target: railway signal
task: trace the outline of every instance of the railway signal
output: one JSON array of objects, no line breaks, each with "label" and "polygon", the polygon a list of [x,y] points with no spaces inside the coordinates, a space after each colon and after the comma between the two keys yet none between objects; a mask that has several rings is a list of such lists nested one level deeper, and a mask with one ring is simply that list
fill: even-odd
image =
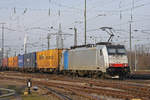
[{"label": "railway signal", "polygon": [[32,82],[31,79],[28,79],[27,81],[28,93],[28,94],[32,94],[31,93]]}]

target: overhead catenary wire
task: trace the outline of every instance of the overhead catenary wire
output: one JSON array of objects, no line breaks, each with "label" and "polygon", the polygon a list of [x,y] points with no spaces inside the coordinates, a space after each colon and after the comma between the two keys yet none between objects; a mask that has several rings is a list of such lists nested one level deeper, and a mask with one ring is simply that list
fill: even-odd
[{"label": "overhead catenary wire", "polygon": [[[22,14],[25,11],[25,8],[27,8],[27,11],[25,12],[28,12],[33,11],[33,12],[36,11],[35,13],[39,13],[44,12],[42,13],[47,13],[47,16],[42,17],[38,16],[39,17],[41,17],[35,20],[34,18],[34,23],[36,26],[36,23],[40,23],[41,26],[47,25],[46,20],[47,22],[48,11],[50,7],[51,12],[51,14],[54,14],[55,12],[55,15],[58,14],[58,8],[57,8],[60,3],[58,2],[60,1],[52,0],[50,1],[54,3],[52,4],[51,5],[51,6],[47,8],[37,9],[39,8],[34,8],[28,9],[29,8],[31,7],[23,7],[22,9],[17,9],[22,7],[17,7],[16,5],[13,7],[11,9],[12,11],[15,6],[16,12],[16,16],[18,14],[18,10],[21,10]],[[110,10],[112,9],[108,10],[110,9],[107,10],[104,6],[104,10],[98,10],[104,12],[109,17],[105,18],[104,16],[103,20],[100,20],[100,26],[104,24],[102,23],[107,20],[107,19],[108,18],[112,17],[116,18],[118,16],[113,16],[111,15],[116,15],[120,13],[120,10],[123,11],[124,15],[123,16],[127,17],[128,14],[129,12],[131,9],[130,5],[127,5],[127,3],[124,4],[128,6],[123,7],[125,6],[123,5],[122,7],[122,4],[120,9],[114,9]],[[65,9],[64,10],[68,10],[68,12],[65,13],[70,13],[69,11],[72,11],[74,14],[72,15],[76,15],[77,14],[73,12],[78,12],[78,11],[82,13],[82,9],[75,9],[78,8],[74,6],[74,4],[72,5],[62,4],[60,6],[64,9],[61,10],[62,13],[64,11],[62,10]],[[116,23],[110,23],[109,25],[113,26],[114,25],[114,27],[119,27],[121,24],[123,27],[127,25],[129,23],[125,20],[127,19],[122,19],[123,23],[118,24],[116,21]],[[96,14],[94,15],[96,16],[91,16],[94,14],[92,13],[90,17],[87,19],[89,24],[89,20],[90,21],[90,25],[91,24],[98,20],[97,18],[98,18]],[[135,18],[134,21],[136,23],[138,23],[143,21],[143,23],[146,23],[141,26],[145,26],[149,23],[144,22],[148,20],[148,17],[147,19],[143,19],[139,18],[140,19]],[[143,2],[140,3],[144,3],[143,4],[137,3],[134,5],[138,7],[136,8],[140,8],[149,5]],[[32,15],[32,12],[30,13],[25,13],[24,16],[25,14],[24,18],[26,19],[30,16],[28,15]],[[95,29],[95,31],[93,26],[93,30],[87,29],[87,33],[88,31],[89,30],[89,32],[93,32],[98,30],[99,29]],[[26,25],[26,27],[29,27],[34,26],[31,20],[30,24],[31,23],[30,25]],[[62,19],[65,19],[66,16],[62,16]],[[140,0],[136,0],[134,1],[136,2],[140,2]],[[82,29],[79,29],[80,33],[82,33]],[[112,6],[113,5],[116,3],[111,4],[109,1],[108,4],[109,6],[109,2]],[[96,10],[94,9],[90,9],[94,12]],[[50,26],[52,20],[49,20]],[[74,21],[73,23],[71,22],[72,23],[69,27],[74,24]],[[114,11],[113,14],[109,11]],[[68,28],[68,27],[63,27],[63,29]],[[62,7],[62,5],[64,5],[67,7]],[[50,18],[52,18],[55,16],[50,16]],[[79,26],[78,22],[77,24],[77,28]],[[70,7],[74,7],[70,9],[69,9],[68,8]],[[53,21],[57,20],[58,19],[54,19]],[[106,5],[107,7],[107,2],[106,4],[103,5]],[[14,31],[15,32],[14,30],[10,30],[10,31]],[[19,30],[17,28],[16,28],[16,30]],[[89,12],[88,12],[89,14],[91,13]],[[19,15],[20,17],[21,15],[21,14]],[[138,16],[136,15],[135,15],[133,16]],[[145,4],[147,5],[142,5]],[[134,8],[136,9],[135,6]],[[66,9],[63,8],[66,8],[68,9]],[[34,31],[30,32],[31,33]],[[95,2],[94,0],[93,2]],[[104,3],[100,3],[102,4]],[[128,13],[127,13],[125,12],[128,12]],[[125,13],[127,14],[125,15]],[[21,22],[20,24],[22,24]],[[82,22],[81,24],[83,24]],[[110,24],[114,24],[112,25]],[[67,26],[66,24],[65,26]],[[17,32],[19,31],[17,31],[15,31]],[[142,1],[144,0],[141,0]],[[54,4],[55,3],[57,4]],[[65,24],[65,21],[64,22]]]},{"label": "overhead catenary wire", "polygon": [[[23,12],[32,11],[46,11],[46,12],[50,10],[50,8],[47,9],[45,7],[45,9],[31,8],[25,7],[27,8],[12,7],[14,8],[4,7],[0,7],[0,10],[4,9],[8,10],[12,10],[10,9],[14,10],[14,13],[16,13],[16,10],[23,10]],[[130,10],[131,9],[133,8],[131,7],[124,9],[119,10],[121,11],[117,10],[98,10],[96,11],[103,12],[117,12],[117,13],[121,12],[125,12]],[[134,9],[145,6],[150,4],[150,2],[146,3],[144,3],[140,5],[135,5]],[[52,7],[51,8],[52,8],[56,9],[55,8],[54,6]],[[57,10],[53,11],[56,12],[56,11]],[[62,10],[61,10],[62,12],[64,11]],[[61,6],[60,4],[59,6]],[[52,3],[52,2],[51,1],[51,3]],[[66,10],[65,11],[66,13]]]}]

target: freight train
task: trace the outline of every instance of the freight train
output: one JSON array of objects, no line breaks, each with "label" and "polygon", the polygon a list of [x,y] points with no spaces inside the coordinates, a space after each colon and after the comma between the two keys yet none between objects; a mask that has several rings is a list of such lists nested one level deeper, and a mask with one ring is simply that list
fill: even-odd
[{"label": "freight train", "polygon": [[2,61],[2,65],[1,69],[4,70],[17,70],[27,72],[44,72],[59,73],[72,75],[79,76],[100,77],[106,74],[106,75],[113,76],[118,76],[122,78],[127,76],[130,72],[130,67],[129,69],[127,54],[124,45],[115,45],[108,43],[98,43],[94,45],[89,45],[72,47],[71,49],[53,49],[37,52],[30,53],[13,57],[5,58]]}]

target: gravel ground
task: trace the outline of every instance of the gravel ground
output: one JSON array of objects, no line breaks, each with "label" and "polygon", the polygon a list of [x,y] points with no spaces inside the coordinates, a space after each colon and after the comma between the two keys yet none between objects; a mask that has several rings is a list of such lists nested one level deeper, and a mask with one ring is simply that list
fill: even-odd
[{"label": "gravel ground", "polygon": [[[41,86],[36,94],[34,94],[26,96],[20,96],[20,94],[19,93],[14,96],[15,99],[3,99],[6,100],[58,100],[58,98],[54,96],[55,95],[51,93],[47,91],[49,90],[44,90],[42,85],[47,86],[51,86],[49,87],[64,94],[70,97],[74,100],[86,100],[77,96],[79,95],[74,95],[79,93],[75,91],[76,92],[68,92],[67,93],[68,89],[64,89],[62,88],[64,87],[60,87],[57,89],[58,88],[57,86],[62,85],[68,84],[69,87],[71,84],[73,88],[75,86],[73,85],[78,85],[84,88],[81,88],[88,91],[92,91],[91,94],[92,95],[95,97],[97,97],[106,100],[122,100],[120,99],[114,99],[119,97],[110,96],[111,93],[113,93],[114,92],[109,93],[111,91],[113,91],[117,93],[115,94],[119,94],[115,91],[120,91],[119,95],[123,95],[123,97],[125,92],[126,96],[130,96],[130,98],[139,98],[146,97],[148,98],[147,93],[144,92],[147,91],[147,86],[149,86],[149,79],[147,80],[142,80],[137,78],[135,79],[120,80],[116,79],[109,79],[101,80],[103,79],[98,79],[80,78],[82,77],[76,78],[72,78],[64,76],[59,75],[54,75],[50,76],[49,74],[32,74],[18,73],[14,73],[13,72],[6,74],[2,73],[4,74],[6,78],[1,78],[6,80],[0,80],[0,85],[1,87],[1,83],[11,83],[11,85],[9,84],[6,85],[9,86],[10,89],[14,88],[15,86],[19,87],[19,85],[23,87],[24,86],[26,85],[26,81],[24,84],[23,81],[24,81],[29,78],[31,77],[32,79],[33,86],[38,85],[40,85]],[[98,94],[94,91],[100,91],[100,88],[101,90],[105,90],[106,93],[107,91],[107,95],[102,93]],[[128,94],[128,91],[132,93],[133,95]],[[76,88],[78,92],[79,91],[80,93],[80,89]],[[91,88],[95,88],[95,90],[91,90]],[[142,97],[139,97],[139,92]],[[145,93],[146,94],[142,94],[141,91]],[[149,100],[149,99],[141,99],[144,100]],[[142,91],[140,87],[143,87],[142,89]],[[23,82],[21,83],[17,83],[19,82]],[[135,89],[137,90],[135,93]],[[118,87],[119,85],[120,87],[120,88]],[[73,91],[71,90],[69,90],[69,91]],[[18,81],[16,80],[19,79]],[[67,88],[67,86],[65,87],[66,88]],[[132,89],[127,89],[130,88]],[[136,77],[138,77],[137,75]],[[20,81],[21,79],[22,81]],[[54,86],[56,85],[56,87]],[[88,98],[87,100],[89,100]],[[10,80],[7,80],[8,79]],[[2,81],[4,82],[1,82]],[[34,82],[35,81],[37,82]],[[48,84],[50,85],[47,85]],[[144,88],[144,91],[143,89]],[[81,93],[82,95],[82,92]]]},{"label": "gravel ground", "polygon": [[14,96],[8,97],[0,98],[0,100],[22,100],[20,95],[23,90],[25,87],[25,85],[21,83],[14,81],[4,80],[0,80],[0,87],[2,88],[11,89],[16,91],[16,94]]},{"label": "gravel ground", "polygon": [[16,94],[14,96],[8,97],[0,98],[0,100],[58,100],[58,98],[54,96],[53,95],[48,93],[47,90],[43,89],[44,88],[39,88],[38,91],[34,91],[31,95],[24,96],[23,93],[23,91],[27,91],[27,89],[25,85],[27,84],[19,82],[18,82],[10,80],[0,80],[0,88],[5,88],[12,89],[16,91]]}]

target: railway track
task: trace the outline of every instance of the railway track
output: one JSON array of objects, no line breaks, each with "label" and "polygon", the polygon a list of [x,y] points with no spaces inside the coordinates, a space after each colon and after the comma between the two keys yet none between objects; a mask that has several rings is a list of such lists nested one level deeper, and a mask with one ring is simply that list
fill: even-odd
[{"label": "railway track", "polygon": [[11,96],[15,94],[15,90],[8,89],[0,88],[0,91],[8,91],[8,93],[0,95],[0,98]]},{"label": "railway track", "polygon": [[[77,78],[79,79],[74,80],[70,78],[65,77],[65,78],[55,76],[50,78],[49,79],[47,75],[41,76],[38,75],[38,76],[31,74],[20,74],[20,76],[19,77],[17,72],[17,74],[11,73],[5,73],[6,76],[4,77],[7,79],[16,79],[21,81],[25,80],[24,81],[28,78],[32,78],[34,84],[42,85],[55,88],[64,89],[65,91],[69,91],[74,94],[84,97],[90,100],[108,100],[105,98],[103,98],[104,96],[108,98],[108,97],[112,98],[116,98],[126,100],[130,100],[133,98],[139,98],[142,100],[150,100],[150,95],[149,97],[150,91],[150,86],[148,86],[137,84],[134,82],[119,81],[105,80],[96,80]],[[26,76],[25,77],[23,80],[22,76]],[[12,77],[9,76],[11,75]],[[74,84],[75,83],[77,84]]]},{"label": "railway track", "polygon": [[[77,96],[81,98],[82,99],[77,99],[79,100],[83,100],[84,97],[84,100],[98,100],[99,99],[94,99],[95,97],[96,96],[91,96],[85,93],[80,92],[79,94],[79,91],[77,91],[70,89],[65,86],[66,87],[63,87],[64,90],[67,91],[72,91],[70,92]],[[47,82],[40,79],[41,80],[37,79],[32,79],[32,83],[36,85],[43,86],[52,87],[61,88],[62,90],[62,87],[61,84],[58,84],[54,83],[53,86],[51,82]],[[5,75],[2,77],[0,76],[1,79],[12,80],[23,82],[27,82],[25,81],[30,77],[26,77],[22,78],[24,77],[15,76],[15,77],[11,75],[12,76]],[[69,98],[70,97],[66,98],[68,97],[62,95],[61,93],[52,91],[53,90],[49,91],[51,90],[49,88],[48,91],[52,92],[52,94],[56,95],[60,100],[62,100],[62,98],[68,100]],[[76,100],[75,98],[74,100]],[[103,100],[102,98],[101,100]]]},{"label": "railway track", "polygon": [[61,93],[57,91],[52,89],[52,88],[47,87],[43,87],[45,88],[50,92],[56,96],[61,100],[72,100],[70,97],[66,96]]}]

